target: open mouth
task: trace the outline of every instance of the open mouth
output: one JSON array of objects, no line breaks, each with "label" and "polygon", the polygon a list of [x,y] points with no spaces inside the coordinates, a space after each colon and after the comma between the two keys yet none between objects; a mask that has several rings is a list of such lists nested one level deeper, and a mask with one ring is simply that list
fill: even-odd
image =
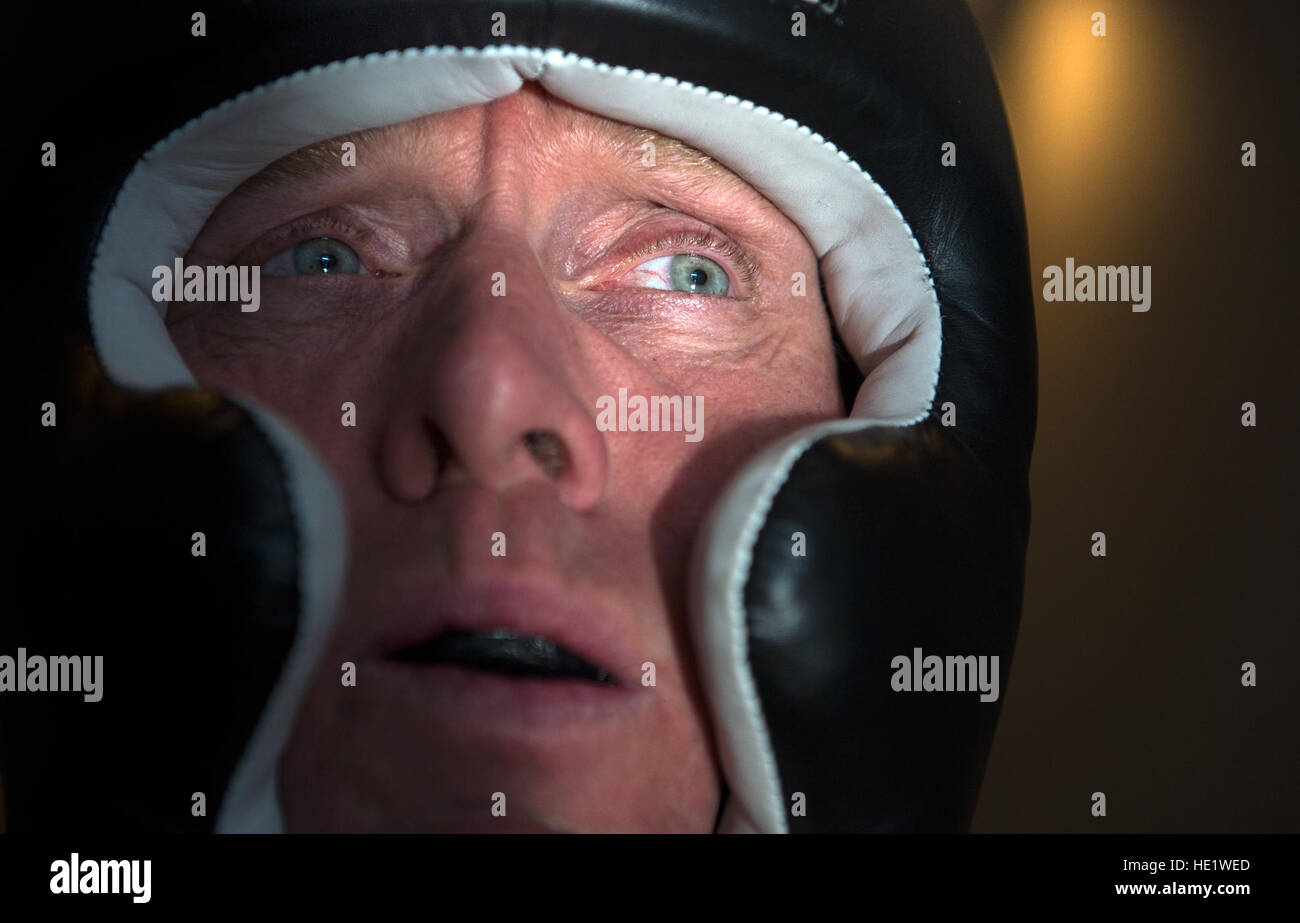
[{"label": "open mouth", "polygon": [[612,687],[618,685],[610,673],[589,662],[545,637],[527,636],[504,630],[482,632],[449,630],[428,641],[412,646],[393,655],[393,659],[410,663],[437,664],[453,664],[512,676],[552,679],[577,679]]}]

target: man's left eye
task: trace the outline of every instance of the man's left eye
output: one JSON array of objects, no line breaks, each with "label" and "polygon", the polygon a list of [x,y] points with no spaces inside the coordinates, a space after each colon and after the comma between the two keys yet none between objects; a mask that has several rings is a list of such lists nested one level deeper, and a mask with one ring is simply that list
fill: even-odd
[{"label": "man's left eye", "polygon": [[629,281],[642,287],[707,295],[726,296],[730,290],[730,280],[726,271],[716,262],[698,253],[681,253],[650,260],[633,269],[629,275]]}]

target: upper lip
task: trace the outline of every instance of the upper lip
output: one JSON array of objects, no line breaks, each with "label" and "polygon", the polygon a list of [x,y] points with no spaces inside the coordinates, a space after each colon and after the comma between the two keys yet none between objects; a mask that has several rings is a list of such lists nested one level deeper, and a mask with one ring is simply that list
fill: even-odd
[{"label": "upper lip", "polygon": [[433,639],[446,631],[489,632],[502,630],[523,636],[546,638],[609,674],[617,686],[628,687],[639,669],[612,614],[589,600],[582,593],[534,583],[447,581],[424,585],[399,597],[389,609],[381,640],[383,657],[388,658]]}]

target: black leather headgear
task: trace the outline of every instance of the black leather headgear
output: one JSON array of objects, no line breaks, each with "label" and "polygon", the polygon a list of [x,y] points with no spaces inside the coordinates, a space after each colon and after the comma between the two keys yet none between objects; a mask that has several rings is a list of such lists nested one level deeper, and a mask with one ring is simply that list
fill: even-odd
[{"label": "black leather headgear", "polygon": [[[188,12],[123,22],[120,65],[102,72],[97,98],[129,101],[68,127],[63,149],[93,141],[99,159],[73,173],[68,226],[86,234],[64,253],[70,298],[86,307],[100,362],[114,383],[148,394],[195,385],[150,297],[150,269],[184,254],[214,207],[237,185],[280,156],[324,138],[499,98],[531,79],[579,108],[680,138],[742,176],[797,224],[815,250],[836,330],[865,376],[848,418],[806,428],[753,458],[725,491],[698,541],[690,614],[730,792],[720,830],[961,830],[969,824],[999,706],[971,696],[909,696],[890,689],[890,659],[901,653],[999,655],[1006,672],[1018,622],[1029,520],[1027,478],[1036,407],[1035,341],[1023,211],[1013,149],[995,80],[976,26],[961,0],[856,0],[845,2],[642,0],[273,1],[206,10],[206,37],[190,37]],[[262,641],[271,673],[257,680],[270,695],[224,744],[235,772],[220,802],[219,830],[278,830],[275,768],[308,673],[334,616],[343,561],[339,498],[313,451],[262,407],[241,400],[222,405],[243,422],[221,431],[243,464],[259,450],[282,491],[274,501],[291,526],[296,565],[273,576],[290,582],[298,611]],[[794,531],[807,538],[806,556],[790,554]],[[808,811],[790,816],[793,794],[804,794]]]}]

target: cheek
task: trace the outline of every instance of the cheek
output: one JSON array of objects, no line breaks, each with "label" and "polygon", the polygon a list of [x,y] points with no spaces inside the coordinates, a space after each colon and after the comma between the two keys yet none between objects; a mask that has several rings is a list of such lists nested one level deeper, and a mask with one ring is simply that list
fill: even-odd
[{"label": "cheek", "polygon": [[249,398],[278,415],[301,433],[339,475],[346,474],[356,463],[350,456],[357,429],[345,426],[344,402],[350,402],[358,408],[353,415],[361,423],[367,398],[358,392],[355,382],[367,380],[348,361],[328,356],[324,345],[306,337],[288,346],[274,339],[241,338],[236,343],[223,335],[184,321],[168,326],[175,345],[200,386],[234,396]]},{"label": "cheek", "polygon": [[616,478],[611,494],[636,498],[648,515],[660,562],[671,563],[671,570],[681,573],[703,520],[734,476],[766,446],[809,424],[841,416],[841,402],[834,374],[818,365],[810,366],[806,377],[791,377],[803,386],[792,388],[754,376],[720,376],[715,382],[696,381],[694,393],[703,398],[703,422],[699,442],[687,442],[684,433],[612,433]]}]

